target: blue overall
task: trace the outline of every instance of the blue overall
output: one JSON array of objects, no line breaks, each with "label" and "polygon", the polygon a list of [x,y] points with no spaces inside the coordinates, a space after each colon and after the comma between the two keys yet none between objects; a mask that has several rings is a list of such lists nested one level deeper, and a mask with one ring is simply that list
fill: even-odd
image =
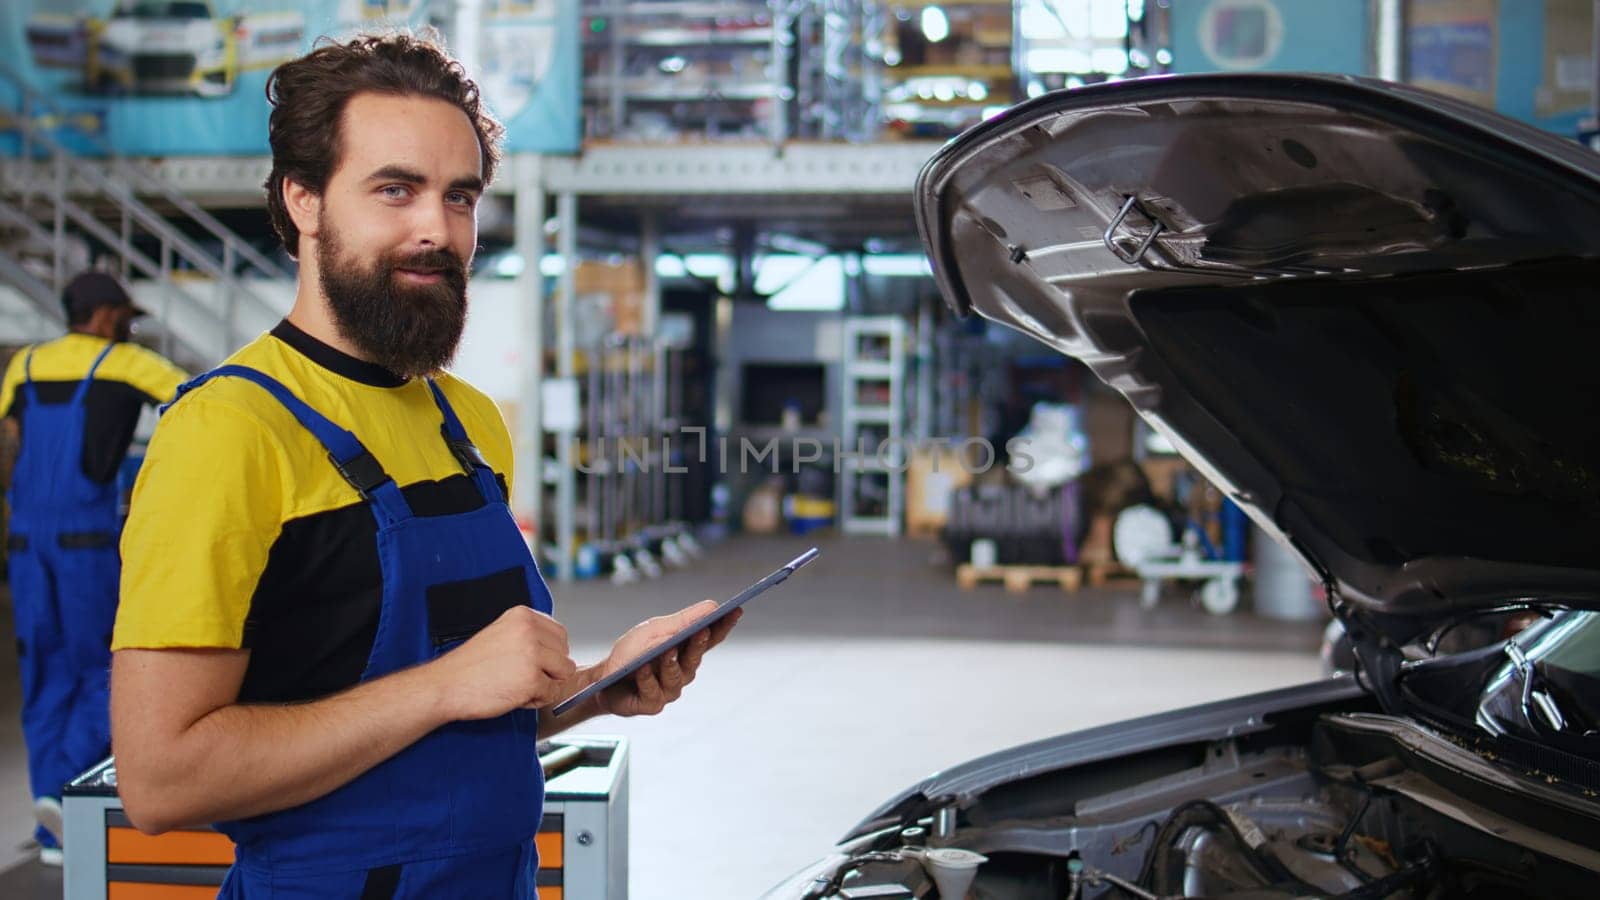
[{"label": "blue overall", "polygon": [[[536,751],[537,712],[519,710],[492,720],[459,722],[442,727],[334,792],[300,807],[216,826],[238,844],[236,861],[221,889],[222,898],[534,898],[537,861],[533,840],[543,809],[543,777]],[[400,489],[353,434],[329,421],[269,376],[243,366],[226,366],[196,378],[179,390],[179,397],[215,376],[243,377],[270,392],[325,446],[336,469],[364,496],[375,518],[383,588],[377,632],[361,681],[375,679],[433,659],[455,647],[512,606],[525,603],[548,615],[551,596],[515,523],[494,474],[471,443],[443,393],[430,379],[429,386],[442,418],[442,438],[470,475],[485,502],[468,513],[421,517],[413,515]]]},{"label": "blue overall", "polygon": [[[82,471],[86,397],[96,371],[114,345],[107,343],[67,404],[42,404],[31,376],[32,348],[24,359],[22,442],[10,490],[9,570],[15,609],[23,694],[22,721],[34,797],[60,797],[62,785],[105,757],[109,753],[110,735],[108,701],[109,647],[117,600],[120,566],[118,553],[119,507],[115,482],[98,483]],[[42,827],[36,834],[45,846],[56,845]]]}]

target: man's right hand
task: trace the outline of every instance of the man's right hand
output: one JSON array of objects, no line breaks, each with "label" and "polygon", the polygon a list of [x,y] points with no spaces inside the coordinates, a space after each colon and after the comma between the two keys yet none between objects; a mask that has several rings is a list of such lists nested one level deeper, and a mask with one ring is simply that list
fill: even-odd
[{"label": "man's right hand", "polygon": [[571,658],[566,629],[552,618],[524,605],[509,610],[461,645],[432,662],[442,694],[443,709],[450,720],[489,719],[517,709],[545,707],[565,697],[577,667]]}]

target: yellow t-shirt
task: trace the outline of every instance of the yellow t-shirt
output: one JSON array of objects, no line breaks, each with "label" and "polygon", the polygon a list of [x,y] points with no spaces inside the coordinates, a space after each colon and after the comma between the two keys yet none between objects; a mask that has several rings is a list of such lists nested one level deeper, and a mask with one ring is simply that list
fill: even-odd
[{"label": "yellow t-shirt", "polygon": [[[370,651],[382,595],[374,518],[366,501],[335,469],[321,443],[263,388],[245,379],[224,376],[205,383],[170,408],[155,431],[135,488],[122,542],[124,570],[112,648],[250,648],[252,654],[240,701],[289,702],[326,695],[356,683]],[[345,355],[285,322],[226,361],[262,371],[337,425],[353,432],[396,482],[417,516],[468,512],[484,503],[474,483],[440,436],[441,415],[424,380],[401,380],[380,367]],[[446,374],[436,379],[472,440],[507,487],[513,458],[510,437],[494,402],[462,380]]]},{"label": "yellow t-shirt", "polygon": [[[143,407],[168,402],[188,376],[181,369],[153,351],[134,343],[120,342],[113,346],[99,367],[85,397],[85,427],[81,464],[85,476],[102,484],[112,480],[129,449]],[[109,343],[104,338],[71,332],[60,338],[18,351],[11,360],[0,383],[0,415],[17,418],[26,441],[27,419],[27,394],[22,389],[26,362],[32,350],[31,375],[39,402],[46,405],[69,403],[94,361]]]}]

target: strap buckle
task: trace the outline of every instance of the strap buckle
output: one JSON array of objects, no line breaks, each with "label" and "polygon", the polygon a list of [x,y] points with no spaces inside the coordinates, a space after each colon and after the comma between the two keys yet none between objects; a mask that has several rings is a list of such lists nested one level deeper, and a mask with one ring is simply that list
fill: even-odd
[{"label": "strap buckle", "polygon": [[364,451],[347,461],[342,462],[330,451],[327,456],[341,476],[365,498],[370,498],[372,491],[391,479],[376,458],[369,452]]},{"label": "strap buckle", "polygon": [[489,465],[477,447],[469,440],[455,439],[450,436],[447,427],[441,425],[441,433],[447,445],[454,456],[468,474],[473,474],[477,468],[490,469]]}]

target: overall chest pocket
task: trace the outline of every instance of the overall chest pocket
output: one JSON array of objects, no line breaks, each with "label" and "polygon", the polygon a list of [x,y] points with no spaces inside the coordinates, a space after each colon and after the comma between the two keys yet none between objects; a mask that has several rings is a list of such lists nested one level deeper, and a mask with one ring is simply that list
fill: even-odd
[{"label": "overall chest pocket", "polygon": [[521,565],[475,578],[435,584],[426,589],[430,636],[434,648],[441,649],[469,638],[514,606],[529,605],[531,601],[527,572]]}]

